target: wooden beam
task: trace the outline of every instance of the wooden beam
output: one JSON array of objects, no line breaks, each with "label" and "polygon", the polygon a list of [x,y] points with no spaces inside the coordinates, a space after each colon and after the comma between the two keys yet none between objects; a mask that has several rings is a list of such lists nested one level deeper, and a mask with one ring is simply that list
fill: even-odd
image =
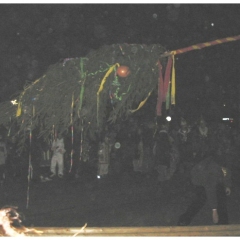
[{"label": "wooden beam", "polygon": [[[77,228],[54,228],[40,227],[35,229],[43,232],[40,236],[47,236],[51,237],[58,236],[115,236],[240,236],[240,225],[214,225],[212,226],[187,226],[179,227],[181,226],[159,227],[99,227],[87,227],[83,229],[81,227]],[[28,236],[37,236],[34,234],[30,234],[29,232]]]}]

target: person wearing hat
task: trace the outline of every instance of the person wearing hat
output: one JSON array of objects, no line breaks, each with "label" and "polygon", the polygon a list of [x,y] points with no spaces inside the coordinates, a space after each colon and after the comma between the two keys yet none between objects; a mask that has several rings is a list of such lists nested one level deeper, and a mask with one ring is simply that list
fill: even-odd
[{"label": "person wearing hat", "polygon": [[0,135],[0,183],[2,186],[5,177],[5,173],[7,153],[6,143],[4,142],[3,137],[4,136]]},{"label": "person wearing hat", "polygon": [[185,213],[180,216],[178,223],[179,226],[185,226],[190,224],[192,220],[205,204],[207,201],[212,217],[212,222],[215,224],[228,224],[227,197],[231,192],[231,175],[229,163],[226,157],[222,152],[220,148],[218,148],[217,151],[209,153],[205,158],[194,166],[191,171],[191,180],[195,188],[195,196],[192,200],[192,202],[187,209]]}]

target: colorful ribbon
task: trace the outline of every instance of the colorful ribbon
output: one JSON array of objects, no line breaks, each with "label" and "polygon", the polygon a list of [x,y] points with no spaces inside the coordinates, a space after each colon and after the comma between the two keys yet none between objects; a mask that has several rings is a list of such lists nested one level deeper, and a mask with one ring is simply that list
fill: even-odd
[{"label": "colorful ribbon", "polygon": [[[174,105],[176,104],[176,100],[175,95],[176,91],[175,74],[175,58],[174,60],[175,55],[184,53],[190,51],[195,50],[199,50],[203,48],[212,46],[228,42],[240,40],[240,35],[235,36],[229,37],[228,37],[207,42],[203,43],[196,44],[191,46],[168,52],[163,53],[165,54],[160,55],[160,58],[172,56],[172,68],[171,87],[171,104]],[[166,109],[169,109],[169,99],[168,99],[166,105]],[[164,81],[164,85],[168,83]],[[167,92],[167,96],[169,97],[170,93],[168,94]],[[166,72],[167,74],[168,69],[167,67]],[[166,87],[164,87],[165,89],[166,91]],[[165,100],[165,95],[164,98]]]},{"label": "colorful ribbon", "polygon": [[175,105],[176,101],[175,96],[176,92],[176,88],[175,75],[175,62],[174,53],[172,56],[172,70],[171,85],[171,104],[174,105]]},{"label": "colorful ribbon", "polygon": [[79,97],[79,102],[78,115],[80,118],[80,114],[79,114],[81,110],[83,101],[83,97],[85,88],[84,84],[85,84],[86,77],[87,75],[85,71],[84,73],[84,60],[87,60],[87,58],[81,58],[80,61],[80,67],[81,79],[83,79],[83,83],[82,81]]},{"label": "colorful ribbon", "polygon": [[162,66],[160,61],[158,61],[159,72],[158,85],[158,97],[157,104],[156,108],[157,116],[161,116],[162,114],[162,104],[163,100],[164,86],[162,71]]},{"label": "colorful ribbon", "polygon": [[102,80],[98,91],[97,94],[97,124],[99,127],[99,95],[102,90],[107,78],[112,72],[115,68],[117,65],[119,68],[120,64],[118,63],[115,64],[109,68],[109,69]]},{"label": "colorful ribbon", "polygon": [[169,56],[168,58],[168,62],[166,68],[164,76],[164,81],[163,86],[164,84],[163,97],[163,102],[167,101],[166,100],[167,95],[169,87],[171,73],[172,63],[173,61],[172,56]]},{"label": "colorful ribbon", "polygon": [[152,91],[151,90],[148,94],[148,96],[142,101],[140,103],[137,109],[133,110],[128,110],[132,113],[135,112],[141,108],[145,103],[151,94]]},{"label": "colorful ribbon", "polygon": [[72,143],[72,147],[70,157],[70,166],[69,173],[71,173],[73,164],[73,157],[74,151],[73,147],[74,137],[74,128],[72,124],[71,129],[71,134],[72,138],[71,136]]},{"label": "colorful ribbon", "polygon": [[32,170],[33,172],[32,165],[31,154],[32,138],[32,126],[31,126],[29,134],[29,158],[28,173],[28,179],[27,194],[27,199],[26,208],[27,210],[29,205],[30,187],[30,183],[32,176]]},{"label": "colorful ribbon", "polygon": [[72,95],[71,111],[71,133],[72,147],[71,154],[70,163],[70,167],[69,172],[73,171],[72,170],[73,162],[73,154],[74,150],[73,149],[74,135],[73,120],[73,116],[74,100],[74,92]]}]

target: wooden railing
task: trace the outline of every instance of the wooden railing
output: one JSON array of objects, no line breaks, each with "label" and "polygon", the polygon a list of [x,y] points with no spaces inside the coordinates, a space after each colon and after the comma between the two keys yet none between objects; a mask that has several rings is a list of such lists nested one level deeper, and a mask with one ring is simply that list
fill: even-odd
[{"label": "wooden railing", "polygon": [[[34,229],[44,232],[39,236],[46,237],[63,236],[67,237],[71,237],[92,236],[92,237],[97,236],[240,236],[240,225],[215,225],[211,226],[185,226],[181,227],[177,226],[169,227],[94,227],[76,228],[47,228],[47,227],[36,228]],[[27,234],[31,236],[36,236],[35,234]]]}]

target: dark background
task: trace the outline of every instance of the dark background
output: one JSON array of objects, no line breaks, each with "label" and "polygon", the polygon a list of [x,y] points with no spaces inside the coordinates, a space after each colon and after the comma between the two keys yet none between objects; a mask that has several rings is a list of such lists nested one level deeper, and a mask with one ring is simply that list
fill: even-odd
[{"label": "dark background", "polygon": [[[90,50],[96,50],[103,45],[119,43],[161,44],[170,51],[200,43],[238,35],[240,27],[240,4],[103,4],[37,4],[0,4],[0,34],[1,38],[0,51],[0,101],[10,100],[22,90],[24,86],[42,76],[48,67],[64,58],[85,56]],[[176,104],[187,113],[196,111],[209,112],[209,119],[212,113],[220,116],[229,116],[239,112],[239,73],[240,41],[235,41],[181,54],[176,56],[176,78],[177,84],[176,95],[177,99]]]},{"label": "dark background", "polygon": [[[170,51],[190,46],[194,44],[211,41],[240,34],[240,4],[235,4],[0,4],[0,102],[12,100],[25,86],[43,75],[50,65],[67,58],[81,57],[86,55],[89,51],[98,49],[105,44],[127,43],[146,44],[160,44]],[[34,227],[81,227],[87,222],[88,227],[157,226],[176,226],[179,217],[185,210],[191,199],[190,187],[184,176],[175,175],[173,179],[159,187],[153,179],[139,175],[132,177],[125,173],[116,182],[103,179],[98,180],[94,171],[90,173],[82,168],[84,180],[80,178],[72,181],[63,181],[59,179],[40,184],[32,180],[30,189],[23,172],[23,180],[9,179],[0,195],[0,205],[18,206],[19,212],[23,212],[25,217],[24,225]],[[238,117],[240,110],[239,70],[240,62],[240,41],[235,41],[181,54],[176,56],[176,107],[182,109],[189,117],[203,113],[209,118],[232,117]],[[240,224],[239,185],[239,167],[233,167],[233,190],[228,203],[230,219],[230,224]],[[190,225],[211,225],[212,221],[207,204]],[[153,99],[153,110],[156,105],[156,99]],[[121,163],[116,164],[116,169],[121,168]],[[29,161],[29,155],[24,160]],[[235,162],[240,162],[237,156]]]}]

